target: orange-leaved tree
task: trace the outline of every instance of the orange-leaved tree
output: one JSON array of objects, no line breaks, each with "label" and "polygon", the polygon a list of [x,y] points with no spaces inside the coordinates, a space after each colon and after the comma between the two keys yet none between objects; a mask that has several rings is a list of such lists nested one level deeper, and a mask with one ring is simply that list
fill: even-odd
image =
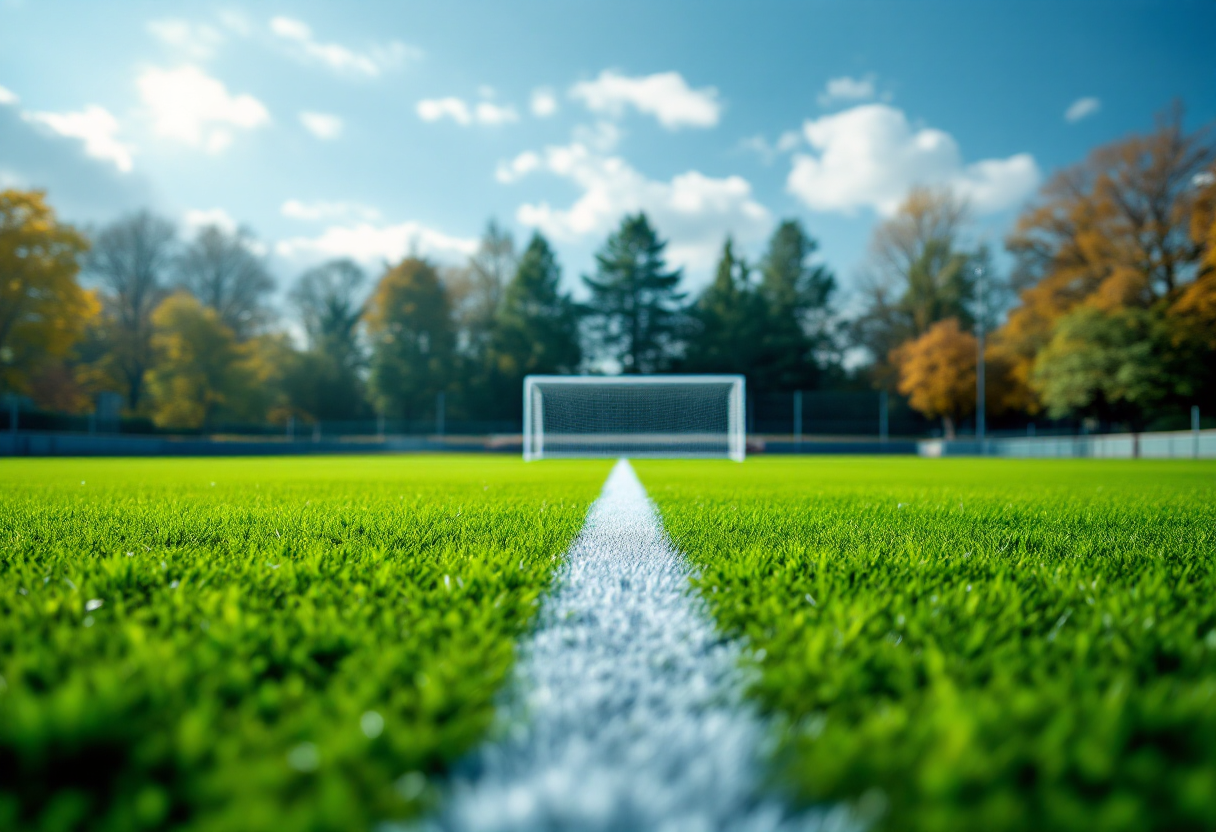
[{"label": "orange-leaved tree", "polygon": [[1111,314],[1126,309],[1159,309],[1186,296],[1201,273],[1203,246],[1192,230],[1195,213],[1202,206],[1204,177],[1209,177],[1216,150],[1210,129],[1187,134],[1182,128],[1179,108],[1160,118],[1155,132],[1134,136],[1097,148],[1083,163],[1057,174],[1042,189],[1039,202],[1023,213],[1006,245],[1016,258],[1015,282],[1023,286],[1020,302],[994,337],[994,353],[1009,363],[1015,381],[1024,389],[1031,388],[1038,353],[1049,344],[1060,321],[1083,306]]},{"label": "orange-leaved tree", "polygon": [[946,439],[954,439],[956,421],[974,411],[976,400],[976,365],[978,342],[974,335],[960,328],[957,318],[948,318],[934,324],[920,337],[906,342],[891,352],[890,361],[898,370],[898,390],[909,398],[909,405],[929,418],[941,418]]},{"label": "orange-leaved tree", "polygon": [[72,227],[58,222],[42,191],[0,190],[0,391],[24,393],[34,392],[42,375],[61,374],[58,362],[65,357],[99,308],[97,298],[78,284],[79,258],[89,248],[86,240]]}]

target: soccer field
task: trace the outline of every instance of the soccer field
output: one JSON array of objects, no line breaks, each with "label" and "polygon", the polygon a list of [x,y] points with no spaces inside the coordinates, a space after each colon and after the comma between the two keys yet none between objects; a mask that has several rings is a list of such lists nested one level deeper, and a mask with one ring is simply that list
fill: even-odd
[{"label": "soccer field", "polygon": [[745,635],[762,658],[757,697],[789,721],[781,772],[805,798],[860,798],[888,829],[1212,829],[1216,815],[1216,464],[1188,462],[768,459],[745,464],[640,462],[636,467],[675,542],[703,570],[698,585],[724,632]]},{"label": "soccer field", "polygon": [[[415,817],[441,800],[445,774],[488,736],[517,650],[612,466],[610,461],[524,463],[503,457],[415,457],[281,459],[6,460],[0,473],[0,829],[315,830],[371,829],[378,820]],[[1216,822],[1216,465],[1206,463],[762,458],[746,462],[644,461],[633,464],[676,546],[698,570],[693,580],[722,635],[745,637],[756,667],[753,699],[779,730],[772,779],[807,803],[843,801],[887,829],[1204,829]]]}]

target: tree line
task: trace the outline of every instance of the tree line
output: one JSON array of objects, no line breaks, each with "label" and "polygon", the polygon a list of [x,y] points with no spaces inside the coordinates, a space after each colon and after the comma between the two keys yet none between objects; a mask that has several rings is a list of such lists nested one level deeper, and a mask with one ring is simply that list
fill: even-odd
[{"label": "tree line", "polygon": [[207,226],[184,238],[174,223],[144,210],[87,233],[58,220],[42,191],[0,192],[0,391],[60,412],[89,412],[100,393],[121,394],[124,412],[168,428],[208,428],[223,423],[433,418],[440,395],[449,419],[502,424],[520,419],[522,379],[531,373],[742,373],[754,392],[886,388],[926,416],[941,420],[948,435],[975,410],[980,326],[991,335],[984,352],[989,413],[1107,421],[1138,428],[1175,423],[1192,404],[1212,410],[1216,399],[1216,158],[1209,129],[1186,133],[1177,110],[1162,117],[1153,131],[1098,148],[1085,161],[1052,177],[1004,241],[1014,267],[998,275],[990,249],[974,243],[967,203],[948,189],[913,188],[897,211],[876,226],[851,314],[840,311],[836,275],[816,257],[817,242],[797,219],[780,222],[759,258],[751,262],[726,238],[712,281],[694,296],[683,289],[683,271],[668,264],[664,239],[644,213],[626,216],[601,246],[578,299],[564,287],[560,265],[547,239],[535,232],[520,251],[511,235],[491,221],[468,262],[450,267],[413,254],[372,274],[350,259],[335,259],[301,273],[286,294],[294,327],[271,308],[275,286],[259,244],[247,230]]}]

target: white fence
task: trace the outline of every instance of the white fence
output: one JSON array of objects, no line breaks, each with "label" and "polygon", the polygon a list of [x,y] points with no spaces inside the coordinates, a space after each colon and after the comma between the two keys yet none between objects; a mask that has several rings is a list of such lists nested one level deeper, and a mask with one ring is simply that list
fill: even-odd
[{"label": "white fence", "polygon": [[1061,437],[1036,437],[992,439],[984,441],[982,449],[979,442],[934,440],[917,443],[920,455],[933,457],[979,455],[1018,458],[1216,458],[1216,430],[1177,431],[1131,434],[1089,435]]}]

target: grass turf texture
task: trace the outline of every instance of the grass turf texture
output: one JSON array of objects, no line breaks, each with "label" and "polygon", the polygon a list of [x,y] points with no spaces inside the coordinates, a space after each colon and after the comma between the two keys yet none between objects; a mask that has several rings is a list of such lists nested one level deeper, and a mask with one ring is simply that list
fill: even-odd
[{"label": "grass turf texture", "polygon": [[0,828],[49,831],[74,829],[307,830],[368,829],[376,819],[414,816],[432,795],[426,781],[484,736],[519,637],[611,467],[608,462],[525,465],[519,461],[481,456],[203,460],[7,460],[0,471]]},{"label": "grass turf texture", "polygon": [[864,813],[886,806],[878,826],[892,830],[1076,830],[1213,829],[1216,822],[1216,467],[1209,462],[1022,461],[761,458],[744,464],[641,461],[635,465],[675,542],[701,570],[698,582],[723,630],[747,637],[761,660],[756,694],[766,708],[787,718],[782,769],[802,798],[858,800]]}]

